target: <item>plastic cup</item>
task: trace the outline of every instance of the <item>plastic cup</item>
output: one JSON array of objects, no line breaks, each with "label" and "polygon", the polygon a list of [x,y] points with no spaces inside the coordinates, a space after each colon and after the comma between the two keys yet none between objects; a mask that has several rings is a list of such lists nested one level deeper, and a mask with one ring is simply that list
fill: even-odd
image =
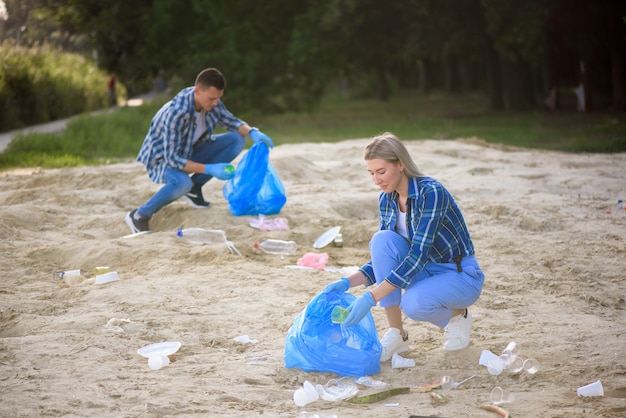
[{"label": "plastic cup", "polygon": [[515,341],[509,343],[503,351],[503,354],[511,356],[518,356],[520,352],[520,347]]},{"label": "plastic cup", "polygon": [[491,402],[496,405],[512,402],[514,399],[514,395],[500,387],[495,387],[491,392]]},{"label": "plastic cup", "polygon": [[501,374],[503,370],[508,364],[501,358],[488,350],[483,350],[479,360],[479,364],[487,367],[488,371],[491,375],[497,375]]},{"label": "plastic cup", "polygon": [[539,364],[537,360],[533,358],[529,358],[523,361],[523,370],[530,374],[535,374],[539,369]]},{"label": "plastic cup", "polygon": [[305,381],[302,388],[296,390],[293,396],[294,402],[297,406],[302,407],[306,405],[319,399],[319,395],[317,391],[313,385],[309,381]]},{"label": "plastic cup", "polygon": [[350,313],[350,311],[340,306],[335,306],[332,311],[331,314],[331,319],[332,323],[337,324],[342,324],[348,316]]},{"label": "plastic cup", "polygon": [[598,381],[592,383],[578,388],[577,391],[577,395],[580,396],[590,397],[597,396],[604,396],[603,387],[599,379]]},{"label": "plastic cup", "polygon": [[158,370],[167,365],[170,363],[169,357],[164,355],[155,355],[149,357],[148,364],[151,370]]},{"label": "plastic cup", "polygon": [[109,272],[101,275],[97,275],[95,279],[95,284],[102,284],[110,282],[119,280],[120,278],[118,274],[119,273],[112,271],[114,272]]},{"label": "plastic cup", "polygon": [[509,356],[506,360],[508,370],[512,373],[517,373],[523,370],[524,366],[524,361],[520,358],[516,356]]},{"label": "plastic cup", "polygon": [[448,375],[441,377],[441,386],[443,391],[447,392],[451,390],[453,386],[454,381],[451,376],[446,376]]},{"label": "plastic cup", "polygon": [[414,367],[416,362],[412,359],[403,358],[403,357],[396,353],[392,354],[391,363],[392,368],[396,369],[397,368],[405,368]]}]

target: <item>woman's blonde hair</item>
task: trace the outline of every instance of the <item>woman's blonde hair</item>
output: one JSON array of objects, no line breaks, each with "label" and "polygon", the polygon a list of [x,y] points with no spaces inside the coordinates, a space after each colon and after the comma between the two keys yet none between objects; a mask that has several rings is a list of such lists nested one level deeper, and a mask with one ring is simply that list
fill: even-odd
[{"label": "woman's blonde hair", "polygon": [[423,177],[424,175],[412,159],[404,144],[392,133],[386,132],[373,138],[366,147],[364,157],[365,160],[378,159],[382,159],[395,164],[401,162],[404,168],[404,173],[409,177]]}]

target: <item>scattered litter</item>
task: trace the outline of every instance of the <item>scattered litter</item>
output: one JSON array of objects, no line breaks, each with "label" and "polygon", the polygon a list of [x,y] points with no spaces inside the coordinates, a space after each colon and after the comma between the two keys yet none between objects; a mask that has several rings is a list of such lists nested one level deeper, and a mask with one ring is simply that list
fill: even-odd
[{"label": "scattered litter", "polygon": [[117,272],[113,271],[101,275],[97,275],[95,278],[95,284],[103,284],[108,283],[114,281],[120,280],[120,278]]},{"label": "scattered litter", "polygon": [[105,330],[109,332],[120,333],[124,333],[124,329],[120,325],[131,323],[129,319],[114,318],[110,318],[105,327]]},{"label": "scattered litter", "polygon": [[380,389],[384,388],[388,386],[388,384],[382,381],[371,378],[373,377],[367,376],[361,376],[363,377],[355,378],[355,383],[361,385],[378,389]]},{"label": "scattered litter", "polygon": [[398,402],[394,403],[387,403],[383,405],[386,407],[399,407],[400,403]]},{"label": "scattered litter", "polygon": [[337,415],[333,414],[325,414],[302,411],[298,416],[298,418],[338,418]]},{"label": "scattered litter", "polygon": [[392,356],[392,368],[407,368],[414,367],[416,362],[412,359],[408,359],[404,358],[395,352]]},{"label": "scattered litter", "polygon": [[447,403],[449,400],[450,399],[446,396],[440,393],[436,392],[430,392],[429,394],[430,398],[436,402],[441,403]]},{"label": "scattered litter", "polygon": [[234,338],[234,341],[245,344],[248,343],[254,344],[258,343],[258,340],[254,339],[249,339],[251,338],[247,335],[243,335]]},{"label": "scattered litter", "polygon": [[498,406],[494,405],[483,405],[479,407],[484,410],[497,413],[499,415],[504,418],[509,418],[510,416],[509,412]]},{"label": "scattered litter", "polygon": [[301,258],[297,260],[297,266],[306,267],[310,267],[315,269],[324,270],[328,261],[329,257],[327,253],[320,253],[306,252]]},{"label": "scattered litter", "polygon": [[345,377],[338,379],[331,379],[327,384],[323,386],[319,384],[316,385],[316,389],[319,395],[323,400],[332,401],[337,401],[351,398],[358,393],[359,390],[356,384],[351,381],[345,380]]},{"label": "scattered litter", "polygon": [[[349,266],[340,268],[336,267],[327,267],[322,270],[329,272],[337,273],[343,276],[347,276],[353,273],[360,268],[357,266]],[[313,267],[295,265],[287,265],[283,268],[298,270],[305,270],[316,271],[319,270]]]},{"label": "scattered litter", "polygon": [[577,395],[587,397],[600,396],[604,396],[604,392],[602,384],[600,380],[592,383],[581,387],[577,389]]},{"label": "scattered litter", "polygon": [[256,218],[248,218],[248,222],[250,227],[264,231],[285,230],[289,230],[288,221],[286,218],[267,218],[261,214]]},{"label": "scattered litter", "polygon": [[494,388],[491,392],[491,401],[494,405],[498,405],[504,403],[509,403],[514,401],[514,395],[498,386]]}]

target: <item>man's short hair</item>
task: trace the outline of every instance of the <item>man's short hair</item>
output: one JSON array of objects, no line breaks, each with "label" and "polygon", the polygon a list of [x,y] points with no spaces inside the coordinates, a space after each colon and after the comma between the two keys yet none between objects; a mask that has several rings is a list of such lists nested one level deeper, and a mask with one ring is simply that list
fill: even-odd
[{"label": "man's short hair", "polygon": [[195,81],[195,85],[208,88],[209,87],[214,87],[219,90],[224,90],[226,82],[225,78],[220,71],[215,68],[208,68],[201,71],[197,76]]}]

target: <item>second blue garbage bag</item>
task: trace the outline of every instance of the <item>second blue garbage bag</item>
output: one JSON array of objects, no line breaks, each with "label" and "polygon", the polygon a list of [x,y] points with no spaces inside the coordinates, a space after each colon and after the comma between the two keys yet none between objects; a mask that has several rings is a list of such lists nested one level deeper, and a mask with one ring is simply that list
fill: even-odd
[{"label": "second blue garbage bag", "polygon": [[278,175],[269,161],[269,148],[263,143],[259,143],[252,146],[242,158],[235,170],[234,177],[226,182],[223,188],[223,194],[228,203],[231,213],[236,216],[249,215],[271,215],[278,214],[286,202],[285,189]]},{"label": "second blue garbage bag", "polygon": [[341,376],[360,377],[380,373],[380,358],[382,350],[373,318],[370,312],[358,325],[350,327],[332,323],[331,318],[331,312],[335,306],[348,307],[352,301],[356,299],[354,295],[344,292],[331,292],[326,294],[321,292],[311,300],[305,309],[298,314],[288,332],[285,344],[284,359],[286,368],[299,368],[308,372],[331,372]]}]

